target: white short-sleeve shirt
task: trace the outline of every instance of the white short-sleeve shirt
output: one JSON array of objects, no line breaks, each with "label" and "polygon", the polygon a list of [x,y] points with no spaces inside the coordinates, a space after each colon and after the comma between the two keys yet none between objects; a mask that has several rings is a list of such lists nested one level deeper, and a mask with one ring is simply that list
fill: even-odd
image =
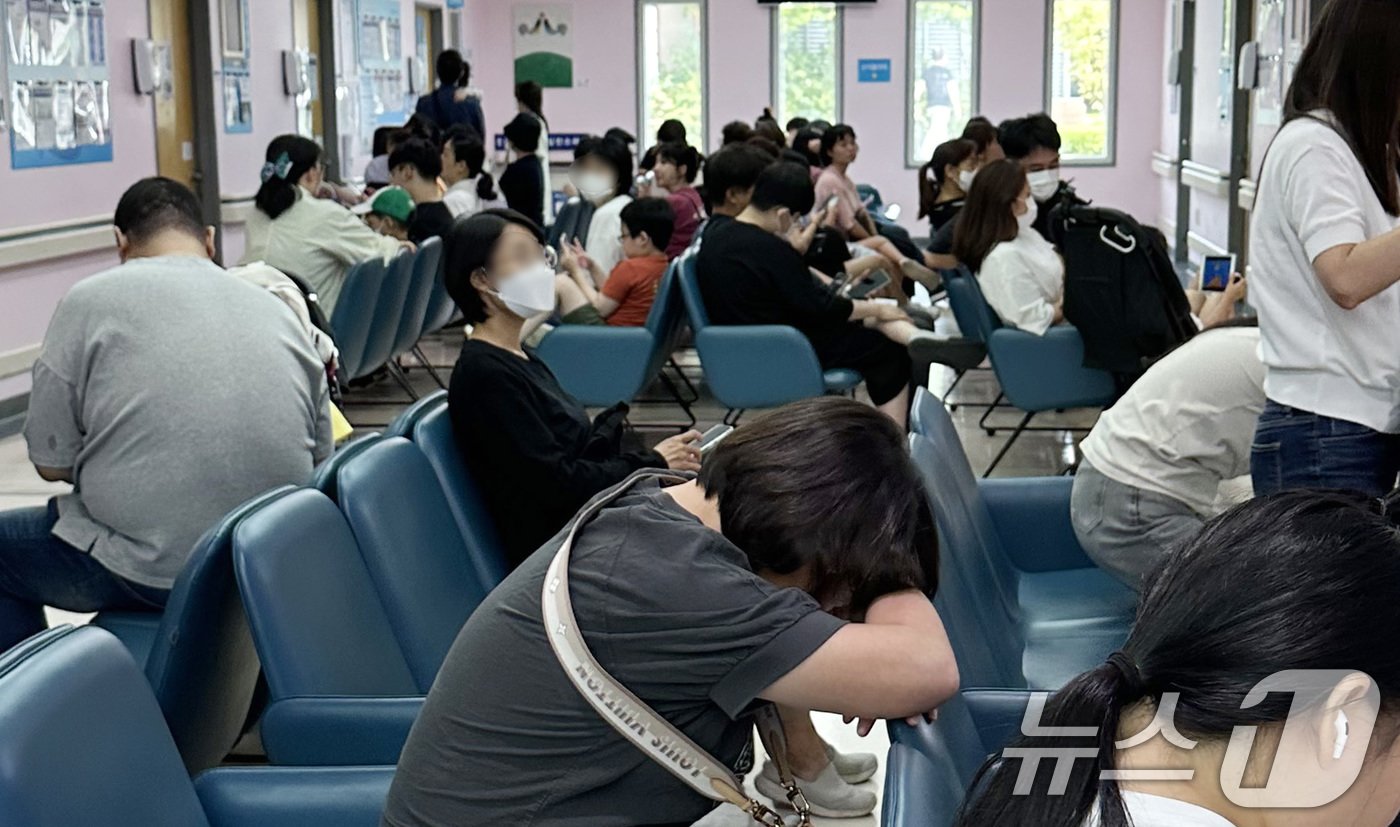
[{"label": "white short-sleeve shirt", "polygon": [[1265,390],[1270,400],[1302,410],[1360,424],[1385,433],[1400,433],[1400,285],[1392,286],[1351,311],[1338,306],[1327,294],[1312,264],[1325,251],[1341,245],[1361,243],[1394,229],[1398,220],[1387,214],[1347,141],[1330,124],[1330,114],[1321,111],[1284,125],[1267,153],[1253,215],[1250,239],[1250,299],[1259,311],[1262,335],[1261,356],[1266,369]]},{"label": "white short-sleeve shirt", "polygon": [[1042,335],[1054,324],[1055,306],[1064,297],[1064,263],[1055,248],[1034,229],[1021,229],[1015,239],[999,243],[988,253],[977,275],[984,296],[1003,323],[1037,335]]}]

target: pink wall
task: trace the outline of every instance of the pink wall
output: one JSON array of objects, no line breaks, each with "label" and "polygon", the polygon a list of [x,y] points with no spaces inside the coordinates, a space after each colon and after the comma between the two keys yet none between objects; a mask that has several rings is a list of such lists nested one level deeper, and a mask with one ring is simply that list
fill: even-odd
[{"label": "pink wall", "polygon": [[[913,207],[917,196],[917,175],[903,163],[907,2],[882,0],[874,5],[844,7],[844,119],[856,127],[864,150],[855,177],[878,187],[887,201]],[[1159,208],[1158,189],[1150,168],[1151,152],[1157,147],[1161,115],[1162,7],[1144,0],[1120,0],[1118,162],[1112,167],[1078,167],[1065,172],[1093,200],[1154,220]],[[546,89],[545,110],[555,132],[600,132],[615,125],[637,132],[635,0],[591,0],[575,4],[575,89]],[[709,137],[716,144],[719,126],[732,119],[752,120],[770,102],[770,11],[751,0],[709,0]],[[982,0],[980,111],[997,120],[1043,109],[1045,0]],[[475,84],[484,88],[488,129],[495,133],[513,113],[513,56],[510,43],[511,2],[499,1],[468,6],[466,42]],[[889,58],[892,62],[893,84],[857,84],[856,63],[863,58]],[[905,209],[905,217],[912,221],[915,210]]]},{"label": "pink wall", "polygon": [[[248,0],[250,39],[249,73],[255,102],[251,132],[230,134],[222,129],[222,58],[214,55],[215,88],[214,99],[219,115],[220,128],[218,138],[220,189],[224,199],[251,197],[257,190],[259,173],[267,144],[278,135],[296,131],[296,113],[294,100],[283,93],[282,52],[293,48],[292,7],[289,0]],[[220,20],[218,0],[210,0],[214,42],[219,44]]]}]

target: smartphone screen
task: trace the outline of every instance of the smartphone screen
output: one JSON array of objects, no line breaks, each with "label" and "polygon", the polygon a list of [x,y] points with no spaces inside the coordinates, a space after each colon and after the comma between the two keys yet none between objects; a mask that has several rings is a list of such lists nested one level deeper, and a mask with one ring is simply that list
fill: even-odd
[{"label": "smartphone screen", "polygon": [[702,457],[710,452],[734,430],[733,426],[723,425],[715,425],[704,432],[699,440],[698,447],[701,453]]},{"label": "smartphone screen", "polygon": [[1234,255],[1226,256],[1206,256],[1201,271],[1201,285],[1203,290],[1220,292],[1225,290],[1228,286],[1235,270],[1236,259]]},{"label": "smartphone screen", "polygon": [[848,297],[854,299],[861,299],[888,285],[891,280],[889,275],[883,271],[877,271],[863,279],[849,290]]}]

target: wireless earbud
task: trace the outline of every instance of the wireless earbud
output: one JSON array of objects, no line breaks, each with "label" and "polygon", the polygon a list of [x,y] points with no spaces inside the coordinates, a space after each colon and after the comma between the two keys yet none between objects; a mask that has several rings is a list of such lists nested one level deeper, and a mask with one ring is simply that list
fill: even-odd
[{"label": "wireless earbud", "polygon": [[1348,720],[1344,712],[1339,710],[1337,714],[1336,723],[1336,739],[1334,743],[1333,758],[1339,760],[1342,756],[1347,742],[1349,729]]}]

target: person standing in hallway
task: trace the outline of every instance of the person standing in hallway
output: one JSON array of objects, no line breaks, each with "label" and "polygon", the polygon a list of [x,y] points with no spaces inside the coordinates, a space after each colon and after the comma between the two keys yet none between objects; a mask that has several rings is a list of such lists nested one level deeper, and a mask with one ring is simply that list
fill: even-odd
[{"label": "person standing in hallway", "polygon": [[486,130],[483,111],[479,99],[469,94],[466,88],[470,83],[471,67],[456,50],[448,49],[439,56],[435,65],[439,87],[434,92],[420,97],[417,102],[415,112],[434,123],[443,132],[458,124],[464,124],[475,130],[478,136],[485,140]]},{"label": "person standing in hallway", "polygon": [[1400,286],[1400,181],[1397,177],[1400,113],[1400,5],[1382,0],[1336,0],[1325,8],[1303,53],[1285,102],[1285,123],[1266,154],[1250,234],[1251,298],[1260,316],[1267,403],[1260,416],[1252,448],[1252,477],[1258,494],[1299,487],[1353,489],[1379,496],[1393,489],[1400,466]]},{"label": "person standing in hallway", "polygon": [[515,95],[519,112],[533,116],[539,121],[541,129],[535,154],[539,159],[542,172],[542,197],[541,214],[543,218],[541,225],[547,227],[554,222],[553,190],[550,169],[549,124],[542,111],[543,88],[537,81],[526,81],[516,84]]},{"label": "person standing in hallway", "polygon": [[236,505],[272,487],[306,482],[315,464],[330,455],[333,446],[326,372],[307,332],[276,296],[225,271],[212,262],[214,228],[203,226],[198,199],[181,184],[166,178],[145,178],[126,191],[113,219],[120,265],[77,283],[56,308],[35,367],[25,434],[30,459],[43,480],[73,482],[74,489],[43,506],[0,513],[0,652],[45,628],[44,605],[80,612],[161,609],[196,540]]}]

